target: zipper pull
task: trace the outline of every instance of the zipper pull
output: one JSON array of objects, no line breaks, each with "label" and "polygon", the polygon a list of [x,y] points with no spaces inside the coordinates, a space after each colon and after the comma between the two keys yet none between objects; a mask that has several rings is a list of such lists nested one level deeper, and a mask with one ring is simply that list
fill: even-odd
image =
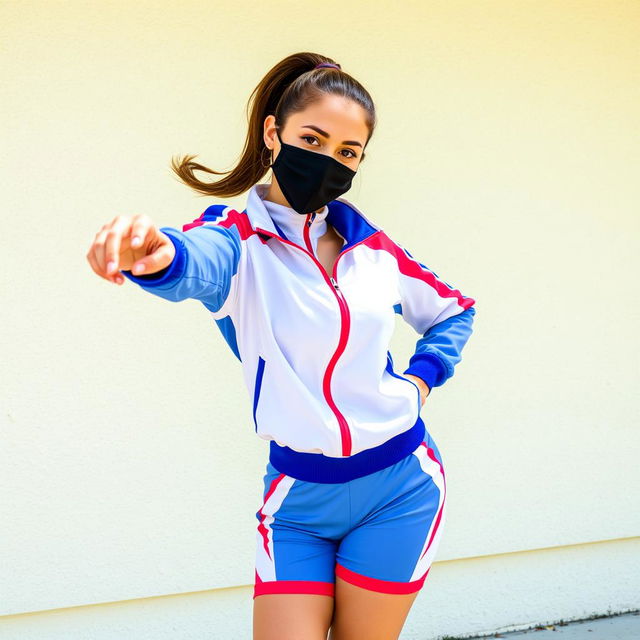
[{"label": "zipper pull", "polygon": [[339,290],[339,287],[337,283],[332,276],[330,276],[330,280],[336,290]]}]

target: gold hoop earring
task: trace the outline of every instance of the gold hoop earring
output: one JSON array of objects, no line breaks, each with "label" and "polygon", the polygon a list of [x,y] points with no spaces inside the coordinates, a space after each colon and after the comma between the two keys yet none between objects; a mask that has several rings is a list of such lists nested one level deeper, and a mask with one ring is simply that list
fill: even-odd
[{"label": "gold hoop earring", "polygon": [[[271,159],[271,150],[267,147],[265,145],[261,151],[260,157],[260,161],[263,168],[267,169],[270,168],[271,164],[272,164]],[[265,150],[269,152],[269,164],[265,165],[264,160],[264,152]]]}]

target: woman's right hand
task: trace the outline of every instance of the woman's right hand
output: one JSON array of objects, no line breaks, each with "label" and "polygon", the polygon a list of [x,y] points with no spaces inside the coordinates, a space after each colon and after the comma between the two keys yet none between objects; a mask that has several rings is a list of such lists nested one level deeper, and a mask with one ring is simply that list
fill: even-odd
[{"label": "woman's right hand", "polygon": [[150,274],[159,271],[171,263],[175,255],[175,246],[168,236],[157,228],[149,216],[142,214],[130,217],[119,215],[99,230],[86,256],[89,263],[96,274],[111,282],[121,284],[125,281],[119,269],[131,270],[133,275]]}]

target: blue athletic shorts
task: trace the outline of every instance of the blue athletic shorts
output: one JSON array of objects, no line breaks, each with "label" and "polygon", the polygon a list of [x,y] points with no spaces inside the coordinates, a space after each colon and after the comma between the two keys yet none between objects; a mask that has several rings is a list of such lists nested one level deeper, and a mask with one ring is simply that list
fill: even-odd
[{"label": "blue athletic shorts", "polygon": [[280,472],[268,461],[263,481],[262,505],[257,514],[254,597],[271,593],[302,593],[334,596],[336,576],[360,587],[379,592],[397,594],[413,593],[421,589],[437,551],[445,518],[445,477],[442,459],[436,444],[427,431],[422,442],[409,454],[396,463],[374,472],[345,482],[331,483],[305,481]]}]

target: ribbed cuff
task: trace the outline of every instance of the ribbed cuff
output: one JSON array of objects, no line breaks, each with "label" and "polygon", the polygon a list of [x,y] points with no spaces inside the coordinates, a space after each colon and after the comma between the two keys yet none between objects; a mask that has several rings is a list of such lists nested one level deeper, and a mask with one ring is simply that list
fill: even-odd
[{"label": "ribbed cuff", "polygon": [[422,379],[426,383],[430,390],[434,387],[443,384],[447,377],[447,372],[444,365],[437,355],[429,353],[417,353],[412,356],[410,360],[410,366],[402,373],[414,375]]}]

